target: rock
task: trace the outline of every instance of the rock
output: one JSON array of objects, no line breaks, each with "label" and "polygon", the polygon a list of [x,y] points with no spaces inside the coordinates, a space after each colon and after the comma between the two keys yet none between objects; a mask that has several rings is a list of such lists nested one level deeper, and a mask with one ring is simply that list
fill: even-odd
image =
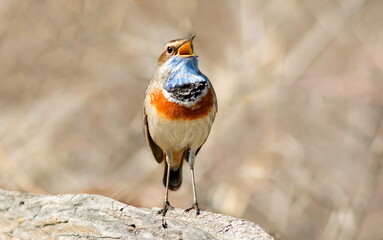
[{"label": "rock", "polygon": [[117,239],[235,239],[270,240],[274,239],[254,223],[228,216],[202,211],[199,216],[195,216],[194,212],[186,213],[179,209],[169,211],[165,218],[157,214],[158,208],[149,209],[133,207],[103,196],[86,194],[42,195],[0,190],[0,239],[56,240],[83,239],[102,239],[106,240]]}]

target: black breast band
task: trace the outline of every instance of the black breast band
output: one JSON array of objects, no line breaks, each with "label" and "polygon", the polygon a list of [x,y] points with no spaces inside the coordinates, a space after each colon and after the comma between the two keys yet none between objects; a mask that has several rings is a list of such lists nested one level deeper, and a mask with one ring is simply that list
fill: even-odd
[{"label": "black breast band", "polygon": [[173,98],[179,101],[186,102],[191,102],[196,100],[199,96],[203,94],[206,88],[208,87],[207,82],[198,82],[196,83],[189,83],[176,86],[166,90],[172,98]]}]

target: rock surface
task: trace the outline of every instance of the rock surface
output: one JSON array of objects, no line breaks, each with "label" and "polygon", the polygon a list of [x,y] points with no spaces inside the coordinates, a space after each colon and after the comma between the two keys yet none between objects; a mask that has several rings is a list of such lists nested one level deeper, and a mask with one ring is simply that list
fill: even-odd
[{"label": "rock surface", "polygon": [[47,239],[51,240],[88,239],[196,239],[241,239],[270,240],[274,239],[254,223],[240,219],[204,211],[197,217],[194,212],[186,213],[179,209],[170,211],[165,218],[157,214],[158,208],[147,209],[130,206],[109,198],[97,195],[82,194],[76,195],[40,195],[0,190],[0,239],[17,239],[40,240]]}]

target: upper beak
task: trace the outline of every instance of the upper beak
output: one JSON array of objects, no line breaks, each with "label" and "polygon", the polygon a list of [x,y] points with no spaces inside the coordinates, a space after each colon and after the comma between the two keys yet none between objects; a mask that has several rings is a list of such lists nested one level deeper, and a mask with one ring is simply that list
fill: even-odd
[{"label": "upper beak", "polygon": [[196,35],[192,35],[187,42],[182,45],[178,50],[178,55],[185,57],[194,56],[192,42],[195,36]]}]

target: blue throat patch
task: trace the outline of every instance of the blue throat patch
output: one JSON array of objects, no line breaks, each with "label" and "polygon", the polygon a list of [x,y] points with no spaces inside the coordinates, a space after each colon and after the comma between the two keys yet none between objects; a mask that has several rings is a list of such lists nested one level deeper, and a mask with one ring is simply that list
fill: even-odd
[{"label": "blue throat patch", "polygon": [[198,66],[198,62],[197,57],[181,57],[176,55],[169,59],[166,63],[167,68],[170,73],[168,78],[166,81],[164,88],[167,90],[173,89],[172,88],[187,84],[196,83],[209,82],[206,76],[199,71]]}]

